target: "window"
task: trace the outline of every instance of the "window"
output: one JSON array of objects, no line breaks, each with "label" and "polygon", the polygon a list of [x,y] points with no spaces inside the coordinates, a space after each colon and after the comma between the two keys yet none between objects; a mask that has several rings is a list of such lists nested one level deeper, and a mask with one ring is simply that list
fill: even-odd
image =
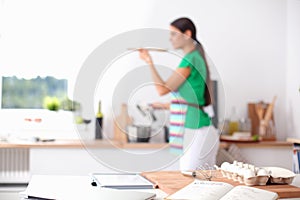
[{"label": "window", "polygon": [[42,77],[38,76],[34,78],[29,79],[19,78],[15,76],[8,76],[6,77],[2,77],[2,103],[1,101],[2,108],[10,108],[35,109],[39,109],[43,108],[43,102],[46,96],[56,97],[59,99],[67,98],[67,88],[68,88],[66,79],[57,79],[51,76]]}]

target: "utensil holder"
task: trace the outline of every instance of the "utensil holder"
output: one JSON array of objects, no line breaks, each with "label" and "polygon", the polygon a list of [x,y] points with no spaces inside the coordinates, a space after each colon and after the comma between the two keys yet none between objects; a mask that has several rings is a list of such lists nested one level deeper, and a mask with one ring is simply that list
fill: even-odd
[{"label": "utensil holder", "polygon": [[275,125],[273,120],[267,120],[269,121],[264,120],[260,120],[259,127],[259,135],[261,138],[261,140],[266,141],[275,141],[276,139],[276,130]]},{"label": "utensil holder", "polygon": [[[255,108],[255,107],[257,103],[248,103],[248,117],[251,121],[251,135],[260,135],[260,130],[259,132],[261,122],[260,122],[261,120],[257,114]],[[265,103],[261,103],[263,104],[263,113],[265,113],[269,104]],[[273,121],[274,123],[274,116],[272,112],[270,121]]]}]

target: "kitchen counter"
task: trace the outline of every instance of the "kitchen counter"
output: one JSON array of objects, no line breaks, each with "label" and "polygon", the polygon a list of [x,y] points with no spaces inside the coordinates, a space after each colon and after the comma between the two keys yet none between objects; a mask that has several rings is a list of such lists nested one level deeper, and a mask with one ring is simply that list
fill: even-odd
[{"label": "kitchen counter", "polygon": [[[121,169],[129,171],[148,171],[154,169],[164,168],[164,170],[179,170],[179,160],[173,162],[173,158],[168,149],[169,145],[165,143],[122,143],[117,141],[99,140],[93,140],[85,141],[84,145],[81,140],[57,140],[52,142],[22,142],[18,141],[12,142],[0,142],[0,153],[7,162],[6,166],[16,166],[16,163],[19,163],[22,171],[34,174],[75,174],[84,175],[94,171],[112,171],[111,166],[117,169]],[[292,154],[293,144],[288,142],[274,141],[270,142],[238,143],[220,142],[220,148],[226,151],[231,144],[237,145],[239,150],[234,152],[247,159],[248,162],[258,166],[277,166],[292,169]],[[130,164],[137,158],[132,155],[144,155],[139,158],[144,159],[145,155],[152,157],[134,166]],[[96,157],[92,155],[101,155],[101,161]],[[153,155],[158,152],[160,159]],[[229,149],[237,149],[233,147],[228,149],[228,153],[232,153]],[[14,156],[20,154],[22,158],[20,161],[20,156]],[[20,177],[17,177],[16,181],[19,181]],[[0,180],[4,180],[0,175]],[[25,165],[26,169],[22,169]]]},{"label": "kitchen counter", "polygon": [[[50,142],[29,142],[25,141],[11,142],[6,142],[0,141],[0,148],[82,148],[86,147],[93,148],[115,148],[144,149],[156,149],[165,148],[169,146],[167,143],[123,143],[118,141],[110,140],[88,140],[84,141],[78,140],[58,140]],[[220,148],[226,148],[230,146],[228,145],[234,144],[240,148],[283,148],[287,147],[291,148],[293,144],[291,141],[262,141],[258,142],[252,142],[248,143],[242,142],[220,142]]]},{"label": "kitchen counter", "polygon": [[25,141],[7,142],[0,141],[0,148],[82,148],[86,147],[91,148],[139,148],[153,149],[152,148],[156,149],[161,148],[168,147],[168,144],[164,143],[124,143],[116,141],[110,140],[88,140],[84,141],[78,140],[54,140],[56,141],[48,142],[29,142]]}]

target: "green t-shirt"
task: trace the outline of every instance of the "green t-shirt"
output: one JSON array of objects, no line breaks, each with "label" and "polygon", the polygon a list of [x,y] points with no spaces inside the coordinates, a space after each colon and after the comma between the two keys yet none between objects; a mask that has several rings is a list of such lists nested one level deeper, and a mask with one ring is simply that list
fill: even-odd
[{"label": "green t-shirt", "polygon": [[[190,75],[184,83],[180,86],[178,90],[181,96],[189,103],[200,105],[205,105],[205,99],[204,95],[205,91],[205,82],[207,74],[205,63],[204,59],[203,59],[198,50],[195,50],[185,55],[178,67],[183,68],[190,67],[191,71]],[[204,126],[208,126],[211,124],[211,120],[209,116],[204,112],[200,109],[192,106],[188,106],[185,123],[185,127],[188,128],[195,129],[200,128]]]}]

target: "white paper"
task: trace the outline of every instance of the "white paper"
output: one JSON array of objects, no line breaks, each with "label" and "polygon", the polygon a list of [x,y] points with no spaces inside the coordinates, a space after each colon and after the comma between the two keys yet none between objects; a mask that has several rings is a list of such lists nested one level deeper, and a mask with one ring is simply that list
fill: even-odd
[{"label": "white paper", "polygon": [[227,183],[221,182],[203,181],[195,180],[194,182],[183,188],[177,192],[167,197],[166,199],[179,200],[237,200],[275,200],[279,197],[276,193],[256,188],[252,187],[244,186],[237,186],[235,187]]},{"label": "white paper", "polygon": [[193,200],[218,200],[234,187],[233,186],[229,184],[221,182],[206,181],[202,181],[196,180],[195,181],[167,198],[167,199],[180,200],[186,199]]},{"label": "white paper", "polygon": [[246,200],[276,200],[278,197],[277,193],[272,192],[265,190],[260,189],[252,187],[242,186],[237,186],[225,195],[221,200],[241,200],[239,199]]}]

